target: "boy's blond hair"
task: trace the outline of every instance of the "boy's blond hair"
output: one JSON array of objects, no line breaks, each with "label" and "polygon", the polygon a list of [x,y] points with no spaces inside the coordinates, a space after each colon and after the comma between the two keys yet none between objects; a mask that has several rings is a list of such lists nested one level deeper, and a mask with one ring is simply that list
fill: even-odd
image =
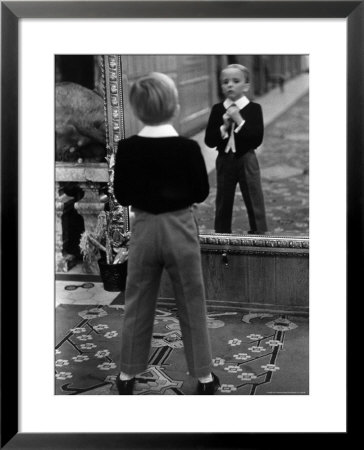
[{"label": "boy's blond hair", "polygon": [[131,88],[129,96],[131,107],[138,118],[144,123],[148,125],[155,125],[166,122],[172,119],[177,108],[178,102],[178,93],[174,81],[168,76],[162,73],[157,72],[153,72],[134,82]]},{"label": "boy's blond hair", "polygon": [[245,82],[248,83],[250,82],[250,73],[248,68],[240,64],[237,64],[233,63],[235,64],[230,64],[220,71],[222,76],[223,71],[227,69],[234,68],[239,70],[243,72],[245,78]]}]

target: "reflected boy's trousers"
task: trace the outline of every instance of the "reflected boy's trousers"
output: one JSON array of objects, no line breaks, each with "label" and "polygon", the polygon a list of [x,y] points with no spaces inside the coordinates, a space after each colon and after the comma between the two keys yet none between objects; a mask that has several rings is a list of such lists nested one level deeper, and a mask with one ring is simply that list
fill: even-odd
[{"label": "reflected boy's trousers", "polygon": [[187,363],[190,375],[196,377],[207,376],[211,371],[212,361],[206,314],[205,295],[201,265],[201,256],[197,226],[191,208],[159,214],[151,214],[134,209],[135,214],[130,243],[128,262],[128,273],[125,297],[125,313],[122,334],[121,362],[120,367],[121,371],[130,375],[135,375],[147,369],[150,350],[156,304],[163,267],[167,270],[172,282],[176,301]]},{"label": "reflected boy's trousers", "polygon": [[240,188],[247,210],[250,228],[250,232],[257,234],[263,233],[267,231],[267,226],[263,193],[262,188],[259,164],[254,149],[240,156],[231,152],[227,153],[219,153],[216,160],[217,186],[215,221],[215,232],[220,233],[231,233],[233,207],[235,196],[236,185],[239,183]]}]

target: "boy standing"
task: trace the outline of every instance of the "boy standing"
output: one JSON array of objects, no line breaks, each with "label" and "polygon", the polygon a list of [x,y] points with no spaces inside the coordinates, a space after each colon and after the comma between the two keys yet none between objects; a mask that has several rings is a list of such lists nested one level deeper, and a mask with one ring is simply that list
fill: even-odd
[{"label": "boy standing", "polygon": [[209,194],[208,176],[199,145],[195,141],[178,136],[171,123],[179,108],[177,90],[172,79],[162,73],[153,73],[136,81],[130,91],[130,103],[135,115],[146,125],[138,134],[119,142],[115,165],[114,192],[117,199],[122,206],[131,206],[135,215],[129,249],[127,282],[125,296],[125,310],[121,354],[121,371],[115,382],[120,395],[132,394],[136,374],[147,370],[154,320],[154,315],[162,272],[165,267],[170,277],[173,285],[189,373],[198,379],[197,394],[214,394],[220,385],[218,378],[211,371],[212,361],[206,315],[205,294],[202,274],[199,236],[192,205],[203,201]]},{"label": "boy standing", "polygon": [[211,112],[205,134],[205,142],[208,147],[217,148],[218,154],[216,161],[217,185],[215,220],[215,233],[231,233],[232,214],[236,187],[238,182],[247,210],[250,228],[249,234],[264,234],[267,230],[264,201],[258,161],[254,150],[262,144],[264,129],[261,105],[250,101],[245,95],[249,89],[249,72],[247,68],[239,64],[231,64],[221,71],[221,84],[223,93],[226,101],[214,105]]}]

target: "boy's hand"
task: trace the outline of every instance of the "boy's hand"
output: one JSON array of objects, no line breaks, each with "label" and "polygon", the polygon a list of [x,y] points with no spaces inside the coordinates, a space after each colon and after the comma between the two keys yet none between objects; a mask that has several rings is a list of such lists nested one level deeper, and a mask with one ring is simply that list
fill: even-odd
[{"label": "boy's hand", "polygon": [[224,126],[227,130],[229,128],[231,124],[231,120],[229,114],[228,116],[227,112],[222,116],[223,120]]},{"label": "boy's hand", "polygon": [[241,125],[240,124],[243,120],[240,114],[239,109],[236,105],[232,105],[227,109],[226,113],[237,125]]}]

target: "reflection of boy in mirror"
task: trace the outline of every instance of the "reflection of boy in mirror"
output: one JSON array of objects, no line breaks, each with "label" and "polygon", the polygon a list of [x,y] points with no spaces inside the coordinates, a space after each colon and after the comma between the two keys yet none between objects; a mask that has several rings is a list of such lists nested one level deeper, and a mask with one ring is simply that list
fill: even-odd
[{"label": "reflection of boy in mirror", "polygon": [[249,89],[249,72],[247,68],[239,64],[231,64],[222,70],[220,79],[225,101],[214,105],[211,111],[205,135],[205,142],[208,147],[217,147],[218,155],[216,161],[217,185],[215,220],[215,233],[231,233],[233,208],[236,186],[238,182],[247,210],[250,228],[249,233],[264,234],[267,230],[263,192],[261,185],[260,171],[255,149],[262,144],[264,130],[261,105],[250,101],[245,95]]},{"label": "reflection of boy in mirror", "polygon": [[114,192],[119,203],[124,206],[130,205],[135,215],[129,249],[127,282],[125,296],[125,310],[121,354],[121,371],[115,382],[120,395],[132,394],[135,376],[147,369],[153,328],[156,303],[163,269],[168,272],[173,285],[189,373],[198,379],[197,394],[214,394],[219,387],[219,380],[211,371],[212,361],[206,315],[205,296],[201,265],[199,237],[192,206],[205,200],[209,192],[208,178],[204,160],[198,142],[179,136],[171,124],[179,108],[177,90],[172,79],[162,73],[153,73],[136,81],[130,91],[130,103],[135,115],[146,125],[139,133],[119,142],[115,165]]}]

